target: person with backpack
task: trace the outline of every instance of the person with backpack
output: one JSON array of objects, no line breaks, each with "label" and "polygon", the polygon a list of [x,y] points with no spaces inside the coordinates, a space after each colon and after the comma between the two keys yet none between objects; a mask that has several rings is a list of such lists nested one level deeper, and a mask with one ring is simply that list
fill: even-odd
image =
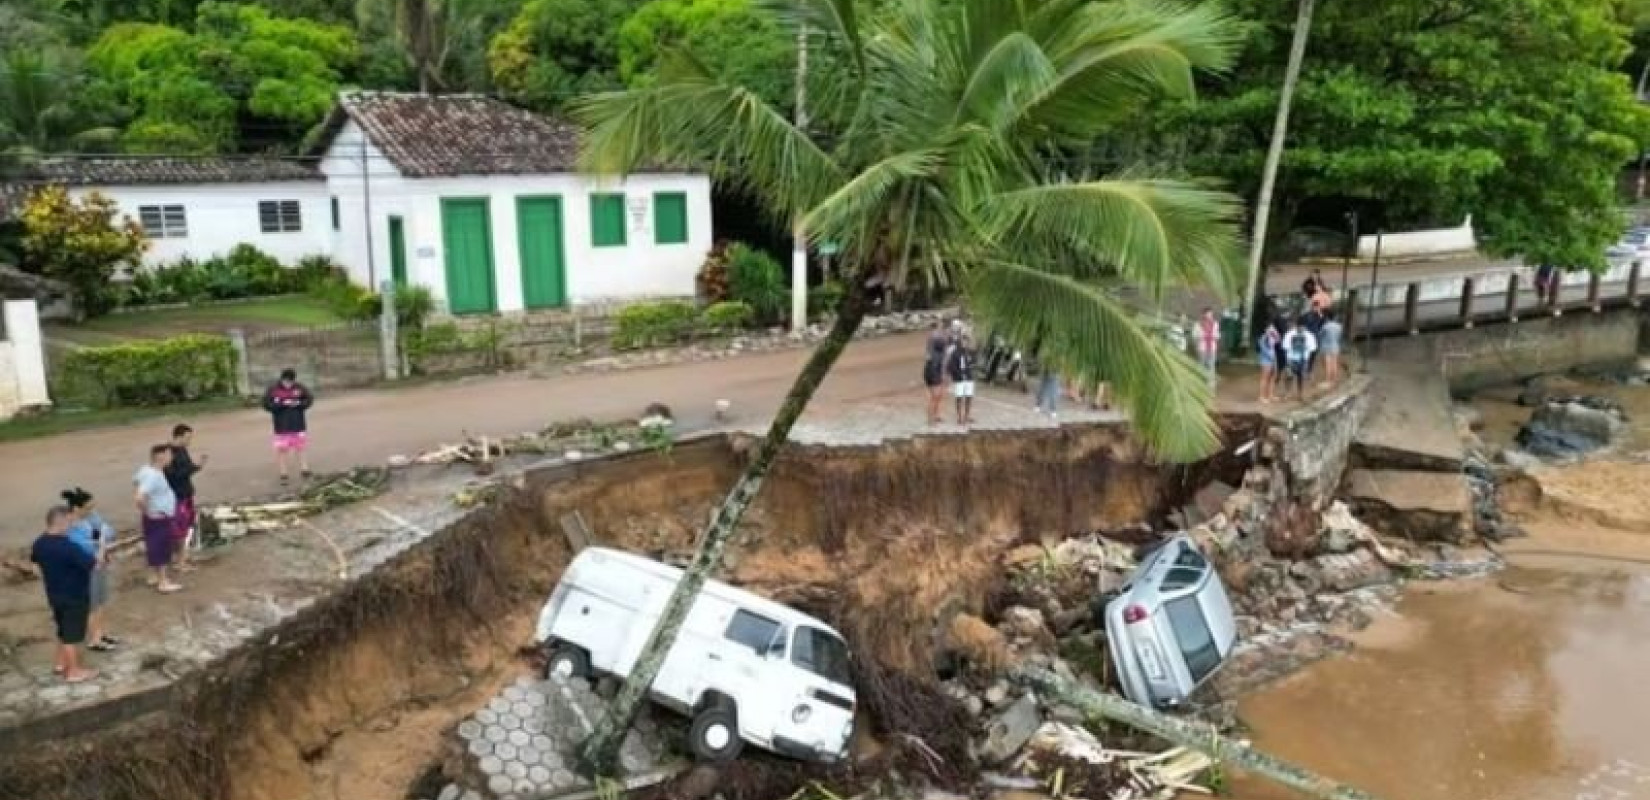
[{"label": "person with backpack", "polygon": [[1289,379],[1293,382],[1297,400],[1304,400],[1306,383],[1310,374],[1312,359],[1317,349],[1317,340],[1313,333],[1297,321],[1292,323],[1288,332],[1283,338],[1283,348],[1285,352]]}]

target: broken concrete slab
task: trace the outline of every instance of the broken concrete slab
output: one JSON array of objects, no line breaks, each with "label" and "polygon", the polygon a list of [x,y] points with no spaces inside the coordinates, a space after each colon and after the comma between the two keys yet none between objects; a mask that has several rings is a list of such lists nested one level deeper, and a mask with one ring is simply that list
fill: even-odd
[{"label": "broken concrete slab", "polygon": [[1358,519],[1385,535],[1406,537],[1414,541],[1440,541],[1458,543],[1465,542],[1472,533],[1474,509],[1472,494],[1465,475],[1423,471],[1358,469],[1348,473],[1345,492],[1348,504]]},{"label": "broken concrete slab", "polygon": [[1007,761],[1021,750],[1043,724],[1035,695],[1028,693],[1020,697],[1005,710],[993,719],[986,732],[986,737],[979,749],[979,757],[987,764],[999,764]]},{"label": "broken concrete slab", "polygon": [[1464,453],[1454,416],[1454,405],[1447,382],[1440,372],[1380,361],[1370,370],[1382,378],[1372,384],[1372,407],[1353,443],[1352,466],[1366,469],[1413,470],[1450,473],[1461,471]]}]

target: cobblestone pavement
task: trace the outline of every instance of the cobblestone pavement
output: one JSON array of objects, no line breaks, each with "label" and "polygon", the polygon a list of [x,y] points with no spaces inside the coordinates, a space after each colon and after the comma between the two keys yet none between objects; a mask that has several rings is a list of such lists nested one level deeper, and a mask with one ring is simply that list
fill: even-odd
[{"label": "cobblestone pavement", "polygon": [[[524,677],[492,699],[487,705],[457,726],[456,735],[464,746],[469,774],[465,781],[447,786],[435,800],[535,800],[558,797],[593,789],[593,785],[574,773],[575,749],[605,711],[605,703],[585,681],[535,680]],[[621,748],[621,763],[627,775],[672,774],[686,763],[670,754],[665,741],[668,735],[680,734],[657,721],[651,708],[646,710]]]}]

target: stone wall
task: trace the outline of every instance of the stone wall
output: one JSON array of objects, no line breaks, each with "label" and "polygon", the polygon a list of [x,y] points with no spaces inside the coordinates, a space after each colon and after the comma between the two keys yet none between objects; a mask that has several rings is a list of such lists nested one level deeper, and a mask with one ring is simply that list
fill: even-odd
[{"label": "stone wall", "polygon": [[1639,351],[1643,312],[1631,308],[1598,313],[1573,311],[1561,317],[1543,316],[1529,317],[1517,323],[1498,323],[1415,336],[1378,339],[1373,343],[1373,355],[1381,360],[1437,364],[1455,390],[1470,390],[1489,385],[1587,366],[1631,361]]}]

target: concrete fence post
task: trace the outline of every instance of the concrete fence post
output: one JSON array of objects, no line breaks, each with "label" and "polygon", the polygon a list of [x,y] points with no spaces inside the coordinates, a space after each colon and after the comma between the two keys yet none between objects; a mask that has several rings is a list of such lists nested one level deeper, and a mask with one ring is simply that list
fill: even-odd
[{"label": "concrete fence post", "polygon": [[1505,313],[1510,322],[1518,322],[1518,317],[1520,294],[1520,275],[1516,272],[1509,275],[1506,297]]},{"label": "concrete fence post", "polygon": [[398,379],[400,372],[400,362],[397,353],[398,345],[397,314],[395,299],[395,283],[391,280],[384,280],[380,285],[381,306],[380,329],[381,361],[385,380],[394,381]]},{"label": "concrete fence post", "polygon": [[1360,290],[1356,288],[1348,288],[1345,306],[1346,310],[1344,315],[1343,336],[1345,341],[1350,342],[1356,341],[1359,328],[1356,322],[1358,316],[1357,311],[1360,298]]},{"label": "concrete fence post", "polygon": [[1464,328],[1469,329],[1473,327],[1473,306],[1476,284],[1474,277],[1468,276],[1463,279],[1459,308],[1459,318]]},{"label": "concrete fence post", "polygon": [[1630,268],[1626,291],[1626,296],[1630,306],[1636,308],[1640,305],[1639,298],[1639,286],[1642,262],[1635,260],[1632,264]]},{"label": "concrete fence post", "polygon": [[1589,273],[1588,291],[1588,304],[1594,313],[1598,313],[1602,311],[1601,294],[1601,287],[1602,277],[1600,272],[1593,271]]},{"label": "concrete fence post", "polygon": [[228,330],[227,335],[235,354],[235,381],[234,390],[237,395],[243,397],[248,397],[253,395],[249,349],[244,330],[237,328]]},{"label": "concrete fence post", "polygon": [[1418,318],[1418,306],[1420,290],[1420,283],[1412,282],[1406,285],[1404,316],[1404,325],[1410,336],[1419,335]]}]

